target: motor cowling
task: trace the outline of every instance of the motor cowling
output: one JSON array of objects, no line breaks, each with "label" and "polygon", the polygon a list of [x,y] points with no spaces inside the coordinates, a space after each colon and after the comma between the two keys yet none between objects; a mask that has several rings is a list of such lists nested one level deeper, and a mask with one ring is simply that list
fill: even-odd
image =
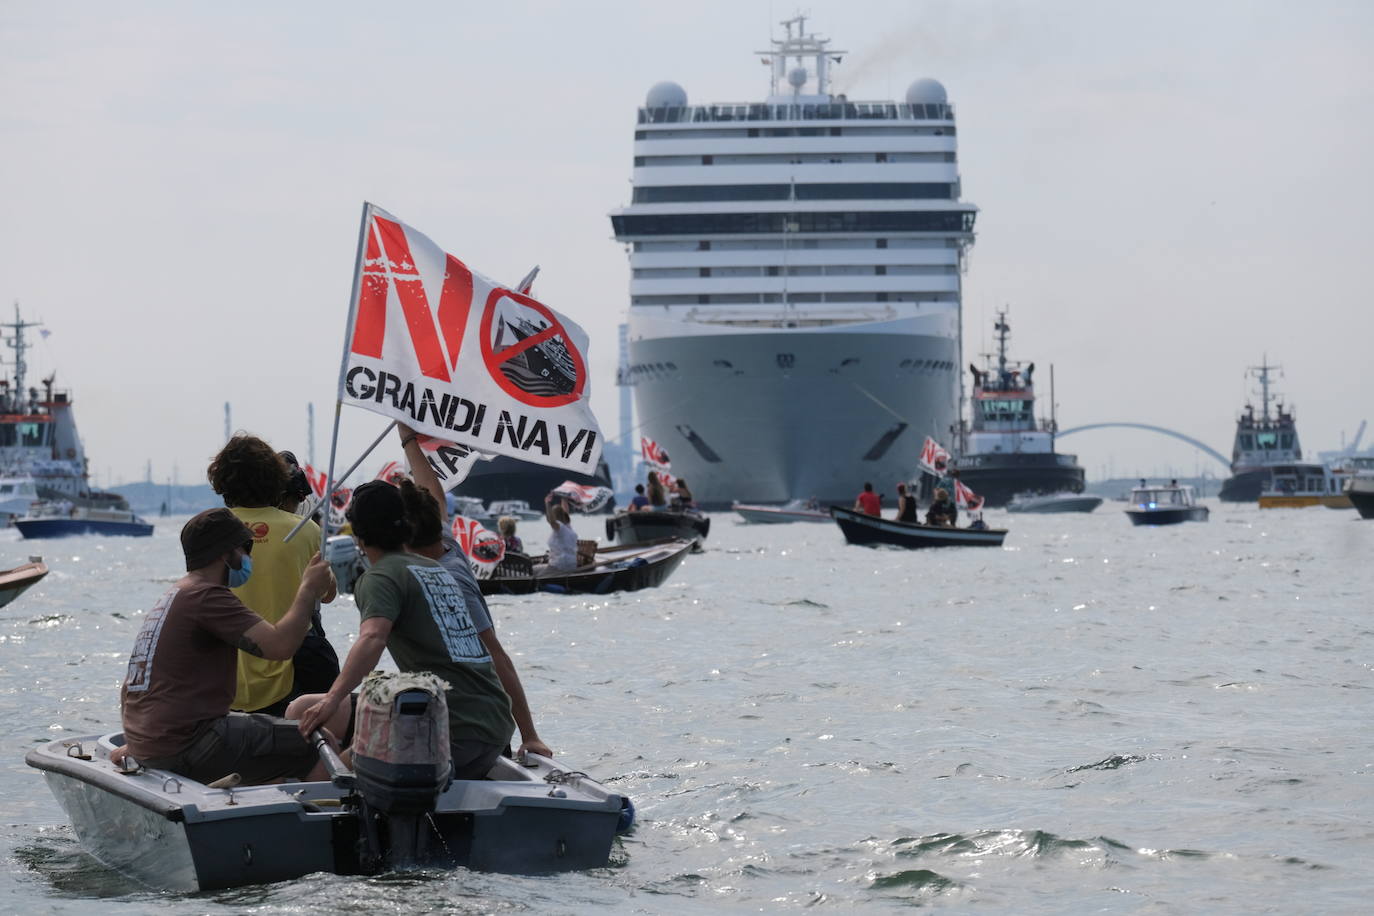
[{"label": "motor cowling", "polygon": [[353,747],[353,764],[357,791],[370,808],[391,815],[417,815],[433,811],[439,797],[450,784],[452,775],[445,682],[430,673],[374,673],[364,681],[357,706]]}]

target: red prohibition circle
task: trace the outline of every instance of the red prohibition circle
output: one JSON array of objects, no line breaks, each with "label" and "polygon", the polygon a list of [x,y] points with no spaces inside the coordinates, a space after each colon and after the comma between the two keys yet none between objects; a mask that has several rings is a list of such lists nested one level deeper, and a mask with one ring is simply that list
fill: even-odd
[{"label": "red prohibition circle", "polygon": [[[479,332],[482,357],[491,377],[504,392],[522,403],[535,407],[548,408],[563,406],[578,401],[585,387],[586,369],[582,356],[559,319],[546,306],[534,299],[517,292],[498,287],[492,290],[486,301]],[[576,378],[573,391],[568,394],[551,396],[532,395],[513,383],[500,369],[501,364],[548,338],[559,335],[563,337],[573,361]],[[497,353],[492,349],[491,330],[497,302],[502,298],[509,298],[536,312],[549,322],[549,328]]]}]

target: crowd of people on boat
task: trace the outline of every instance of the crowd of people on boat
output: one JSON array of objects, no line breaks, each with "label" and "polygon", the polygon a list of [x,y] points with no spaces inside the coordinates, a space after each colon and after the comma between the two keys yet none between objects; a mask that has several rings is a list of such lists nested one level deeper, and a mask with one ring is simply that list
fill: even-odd
[{"label": "crowd of people on boat", "polygon": [[[333,572],[321,555],[321,529],[307,517],[309,487],[293,456],[252,435],[236,434],[211,461],[206,476],[226,505],[191,517],[180,533],[186,571],[145,616],[120,693],[124,744],[110,757],[117,765],[162,768],[205,783],[236,773],[245,784],[325,778],[313,738],[318,728],[347,761],[358,687],[386,649],[401,672],[431,671],[446,682],[451,754],[455,778],[480,778],[509,746],[518,727],[521,752],[553,755],[538,734],[515,666],[500,642],[469,562],[449,531],[445,494],[410,428],[397,425],[411,475],[365,483],[354,491],[345,516],[368,566],[353,588],[360,621],[357,639],[341,663],[325,632],[320,609],[338,594]],[[565,507],[553,510],[548,515],[555,532],[572,532]],[[513,521],[499,527],[508,547],[519,544]]]},{"label": "crowd of people on boat", "polygon": [[[951,468],[934,486],[924,520],[924,525],[942,527],[957,527],[959,514],[956,493],[957,470]],[[914,488],[902,481],[896,484],[897,500],[896,521],[920,525],[918,497]],[[865,482],[853,505],[853,511],[875,517],[882,517],[882,494],[875,492],[872,482]],[[988,528],[979,511],[970,512],[969,528],[979,530]]]},{"label": "crowd of people on boat", "polygon": [[647,484],[636,484],[633,496],[626,511],[662,510],[671,509],[676,510],[695,509],[697,504],[684,478],[672,478],[666,485],[660,473],[650,470],[647,475]]}]

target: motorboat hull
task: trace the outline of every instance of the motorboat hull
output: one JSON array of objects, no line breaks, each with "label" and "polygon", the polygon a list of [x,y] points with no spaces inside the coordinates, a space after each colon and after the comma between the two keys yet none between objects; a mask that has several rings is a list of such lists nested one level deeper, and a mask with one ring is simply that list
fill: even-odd
[{"label": "motorboat hull", "polygon": [[1132,506],[1124,510],[1133,525],[1142,526],[1154,526],[1178,524],[1189,521],[1206,522],[1210,516],[1208,506],[1195,506],[1147,508]]},{"label": "motorboat hull", "polygon": [[832,507],[831,511],[835,521],[849,543],[866,546],[883,544],[908,548],[949,547],[1000,547],[1008,532],[1004,529],[975,529],[927,525],[880,518],[840,507]]},{"label": "motorboat hull", "polygon": [[1090,513],[1103,503],[1103,497],[1079,494],[1052,494],[1043,496],[1019,497],[1006,505],[1007,511],[1013,513],[1030,513],[1039,514],[1062,513]]},{"label": "motorboat hull", "polygon": [[618,512],[606,520],[606,537],[623,545],[644,544],[670,538],[682,538],[701,542],[709,535],[710,519],[703,514],[693,510],[648,510]]},{"label": "motorboat hull", "polygon": [[139,520],[127,521],[75,518],[22,518],[15,520],[14,525],[25,539],[49,539],[85,535],[147,537],[153,533],[153,525]]},{"label": "motorboat hull", "polygon": [[[164,771],[145,769],[132,775],[121,774],[108,760],[119,734],[56,741],[29,750],[25,762],[41,771],[85,848],[102,863],[150,886],[178,892],[195,892],[293,879],[316,872],[365,873],[358,849],[361,816],[349,803],[347,791],[326,782],[215,789]],[[533,755],[527,767],[501,757],[485,780],[456,780],[440,797],[431,821],[437,835],[425,864],[518,874],[541,874],[605,866],[616,832],[627,821],[628,802],[590,779]]]},{"label": "motorboat hull", "polygon": [[1357,485],[1347,488],[1347,496],[1362,518],[1367,519],[1374,518],[1374,487],[1366,488]]},{"label": "motorboat hull", "polygon": [[735,503],[732,508],[745,522],[761,524],[777,524],[799,522],[829,524],[832,519],[829,513],[819,510],[791,509],[776,506],[754,505]]},{"label": "motorboat hull", "polygon": [[491,578],[479,579],[479,585],[484,595],[505,594],[528,594],[540,591],[604,594],[657,587],[667,580],[696,545],[692,539],[669,539],[652,544],[602,548],[597,553],[595,564],[586,569],[536,576],[532,572],[525,574],[508,572],[503,563],[498,565]]}]

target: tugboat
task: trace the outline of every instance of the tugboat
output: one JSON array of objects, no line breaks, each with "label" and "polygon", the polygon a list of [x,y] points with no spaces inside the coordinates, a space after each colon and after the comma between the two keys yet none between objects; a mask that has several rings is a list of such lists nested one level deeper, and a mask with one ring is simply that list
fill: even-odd
[{"label": "tugboat", "polygon": [[1084,490],[1084,472],[1074,455],[1054,452],[1056,425],[1053,415],[1053,393],[1051,389],[1051,419],[1037,421],[1034,415],[1033,363],[1023,364],[1006,358],[1010,329],[1005,310],[1000,310],[994,326],[997,334],[996,367],[988,354],[986,368],[969,367],[973,377],[972,421],[956,464],[963,483],[984,497],[986,506],[1003,507],[1019,495],[1058,493],[1078,494]]},{"label": "tugboat", "polygon": [[1247,369],[1260,383],[1261,413],[1256,417],[1253,404],[1247,404],[1237,422],[1233,448],[1232,476],[1222,483],[1219,500],[1230,502],[1256,502],[1264,485],[1270,480],[1272,466],[1301,463],[1302,453],[1291,407],[1287,409],[1279,396],[1271,392],[1270,373],[1282,367],[1267,365],[1267,357],[1263,364]]},{"label": "tugboat", "polygon": [[[0,468],[15,495],[31,493],[35,500],[27,515],[49,517],[55,505],[69,522],[73,517],[101,523],[83,527],[86,531],[107,527],[105,522],[135,521],[123,496],[90,487],[86,456],[75,424],[70,393],[55,387],[56,372],[41,381],[41,387],[26,387],[26,352],[32,345],[25,338],[25,331],[40,324],[23,321],[16,303],[14,321],[0,325],[7,334],[4,342],[14,351],[14,379],[0,379]],[[152,531],[140,518],[134,527],[119,533],[146,534]],[[17,505],[7,505],[4,510],[20,516]],[[53,535],[26,533],[26,537]]]}]

